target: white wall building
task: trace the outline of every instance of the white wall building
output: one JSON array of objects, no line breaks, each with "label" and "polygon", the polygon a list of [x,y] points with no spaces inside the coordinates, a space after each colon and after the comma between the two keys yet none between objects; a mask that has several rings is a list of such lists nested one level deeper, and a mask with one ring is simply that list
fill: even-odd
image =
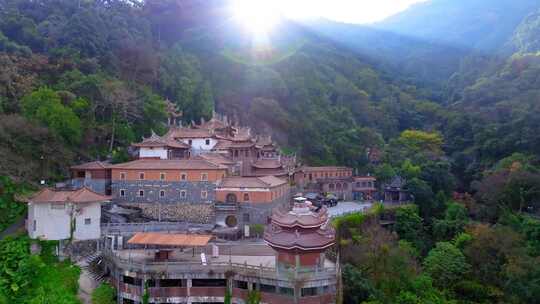
[{"label": "white wall building", "polygon": [[27,200],[28,206],[28,215],[26,226],[29,236],[34,239],[53,240],[63,240],[72,238],[75,240],[86,240],[99,239],[101,232],[100,228],[101,216],[101,204],[110,200],[110,197],[99,194],[87,188],[75,190],[56,190],[45,188],[37,193]]},{"label": "white wall building", "polygon": [[208,138],[188,138],[182,139],[183,142],[191,146],[192,153],[196,155],[205,152],[211,151],[217,143],[218,141],[217,139],[210,137],[206,137]]},{"label": "white wall building", "polygon": [[164,147],[143,147],[139,148],[139,158],[151,158],[168,159],[168,151],[169,150]]}]

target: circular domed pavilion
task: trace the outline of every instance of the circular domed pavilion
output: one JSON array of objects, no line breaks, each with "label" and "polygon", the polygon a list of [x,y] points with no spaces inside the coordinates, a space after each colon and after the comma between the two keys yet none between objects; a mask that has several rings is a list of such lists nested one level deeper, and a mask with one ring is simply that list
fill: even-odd
[{"label": "circular domed pavilion", "polygon": [[277,252],[276,259],[276,266],[279,268],[315,268],[324,267],[325,251],[335,243],[335,230],[330,226],[328,214],[326,207],[315,207],[304,199],[295,201],[292,209],[288,210],[281,208],[274,209],[271,218],[271,223],[267,227],[264,234],[265,241]]}]

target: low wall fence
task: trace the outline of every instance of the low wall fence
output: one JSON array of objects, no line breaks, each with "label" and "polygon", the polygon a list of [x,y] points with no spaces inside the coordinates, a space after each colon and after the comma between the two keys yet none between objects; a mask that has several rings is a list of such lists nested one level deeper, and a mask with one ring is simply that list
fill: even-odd
[{"label": "low wall fence", "polygon": [[182,222],[146,222],[142,223],[101,223],[101,230],[103,235],[116,235],[133,234],[139,232],[181,232],[204,231],[209,231],[214,228],[214,224],[198,224]]}]

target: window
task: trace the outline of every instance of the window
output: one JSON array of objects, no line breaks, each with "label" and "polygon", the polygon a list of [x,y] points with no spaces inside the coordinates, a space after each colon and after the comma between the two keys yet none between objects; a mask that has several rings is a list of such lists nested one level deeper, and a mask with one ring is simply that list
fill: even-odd
[{"label": "window", "polygon": [[206,139],[205,142],[206,145],[210,145],[210,139]]},{"label": "window", "polygon": [[334,184],[329,184],[329,188],[330,190],[334,190]]},{"label": "window", "polygon": [[79,178],[84,178],[85,176],[85,171],[77,171],[76,177],[77,176]]},{"label": "window", "polygon": [[237,288],[247,290],[248,288],[248,283],[245,281],[239,281],[235,280],[234,282],[234,286]]},{"label": "window", "polygon": [[139,180],[144,180],[145,178],[145,173],[144,172],[140,172],[139,175]]},{"label": "window", "polygon": [[91,218],[85,218],[84,221],[85,226],[86,225],[90,225],[91,223]]},{"label": "window", "polygon": [[160,282],[160,287],[182,287],[182,280],[180,279],[161,279]]},{"label": "window", "polygon": [[311,287],[309,288],[302,288],[301,291],[301,295],[302,297],[315,296],[317,295],[317,288],[315,287]]},{"label": "window", "polygon": [[122,189],[120,191],[120,197],[125,197],[126,190]]},{"label": "window", "polygon": [[164,173],[160,173],[160,180],[164,181],[166,178],[166,174]]},{"label": "window", "polygon": [[125,172],[121,172],[120,175],[120,179],[122,180],[126,180],[126,173]]},{"label": "window", "polygon": [[336,185],[336,189],[340,190],[342,187],[341,183],[337,183]]},{"label": "window", "polygon": [[192,140],[190,140],[192,139],[188,140],[188,144],[191,145],[192,145]]},{"label": "window", "polygon": [[250,199],[249,194],[248,193],[244,193],[243,197],[244,201],[249,201]]},{"label": "window", "polygon": [[138,195],[140,197],[144,197],[144,190],[139,190]]},{"label": "window", "polygon": [[37,229],[37,224],[36,220],[33,220],[33,231],[36,231]]},{"label": "window", "polygon": [[208,174],[206,173],[202,173],[201,176],[201,181],[208,181]]},{"label": "window", "polygon": [[181,181],[186,181],[187,179],[187,174],[185,173],[181,173],[180,177]]},{"label": "window", "polygon": [[91,179],[92,177],[92,175],[90,171],[85,171],[85,179]]},{"label": "window", "polygon": [[203,190],[202,192],[201,190],[201,199],[207,199],[208,195],[208,192]]},{"label": "window", "polygon": [[310,182],[313,178],[312,174],[310,172],[309,177]]},{"label": "window", "polygon": [[259,284],[259,288],[261,292],[270,293],[275,293],[276,291],[276,287],[275,285]]},{"label": "window", "polygon": [[165,196],[165,191],[164,190],[160,190],[160,196],[159,194],[160,198],[164,198]]},{"label": "window", "polygon": [[294,289],[292,288],[284,287],[280,287],[279,290],[279,294],[291,296],[294,296]]},{"label": "window", "polygon": [[234,157],[238,157],[239,155],[238,150],[234,150]]},{"label": "window", "polygon": [[243,222],[245,223],[249,223],[250,221],[250,214],[248,213],[243,213]]},{"label": "window", "polygon": [[180,192],[180,196],[183,200],[184,199],[187,197],[187,193],[186,190],[181,190]]},{"label": "window", "polygon": [[65,204],[63,203],[52,203],[51,205],[51,209],[65,209]]}]

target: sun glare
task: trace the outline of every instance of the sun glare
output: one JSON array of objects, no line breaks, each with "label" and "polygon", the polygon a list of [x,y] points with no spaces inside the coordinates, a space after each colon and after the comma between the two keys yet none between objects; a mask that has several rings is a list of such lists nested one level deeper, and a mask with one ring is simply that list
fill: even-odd
[{"label": "sun glare", "polygon": [[249,31],[255,35],[266,35],[280,22],[280,13],[276,6],[272,6],[271,1],[255,0],[236,0],[233,5],[234,17],[247,31]]}]

